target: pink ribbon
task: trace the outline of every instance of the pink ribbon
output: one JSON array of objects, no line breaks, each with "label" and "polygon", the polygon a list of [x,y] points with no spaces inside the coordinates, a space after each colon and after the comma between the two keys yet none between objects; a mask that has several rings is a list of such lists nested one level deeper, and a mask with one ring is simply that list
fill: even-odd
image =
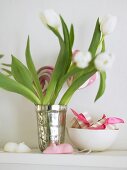
[{"label": "pink ribbon", "polygon": [[89,114],[88,112],[86,115],[83,115],[83,113],[80,113],[80,114],[75,111],[76,110],[71,109],[73,113],[77,118],[78,121],[82,121],[83,125],[84,124],[83,128],[85,127],[87,129],[98,130],[102,129],[106,129],[106,127],[110,126],[111,129],[116,129],[115,124],[122,123],[124,123],[124,120],[120,118],[115,117],[111,117],[107,118],[105,114],[103,114],[101,119],[94,123],[90,115]]}]

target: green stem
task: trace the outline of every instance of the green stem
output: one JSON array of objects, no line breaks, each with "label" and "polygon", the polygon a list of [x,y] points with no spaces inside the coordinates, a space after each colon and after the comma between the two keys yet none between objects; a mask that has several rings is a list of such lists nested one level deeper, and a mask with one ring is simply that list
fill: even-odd
[{"label": "green stem", "polygon": [[88,80],[91,76],[95,74],[96,72],[95,67],[92,71],[91,69],[90,71],[85,73],[74,81],[67,91],[66,91],[61,100],[59,104],[62,105],[67,105],[69,102],[72,96],[79,87]]},{"label": "green stem", "polygon": [[69,72],[62,77],[58,83],[56,87],[55,92],[52,98],[51,103],[52,104],[54,104],[56,99],[57,98],[59,93],[63,86],[63,85],[68,78],[81,71],[81,69],[77,67],[72,67]]}]

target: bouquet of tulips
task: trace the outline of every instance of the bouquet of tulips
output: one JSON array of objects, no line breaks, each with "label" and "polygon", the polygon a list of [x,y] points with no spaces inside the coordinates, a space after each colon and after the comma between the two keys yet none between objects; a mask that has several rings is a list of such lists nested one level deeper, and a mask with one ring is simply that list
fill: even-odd
[{"label": "bouquet of tulips", "polygon": [[[58,39],[60,46],[60,51],[55,65],[53,68],[49,67],[43,67],[51,75],[50,80],[48,84],[42,87],[42,81],[40,73],[42,70],[41,68],[38,73],[33,62],[32,56],[30,50],[30,41],[28,37],[26,49],[25,55],[26,53],[26,62],[27,66],[26,66],[14,56],[12,54],[12,61],[10,65],[5,63],[1,64],[5,67],[2,68],[7,74],[0,72],[0,87],[11,92],[17,93],[25,97],[34,103],[34,104],[49,105],[55,104],[55,102],[65,82],[71,77],[71,81],[70,85],[67,90],[62,97],[59,103],[61,105],[67,105],[75,92],[82,85],[92,76],[97,72],[100,74],[100,84],[99,89],[96,96],[95,101],[101,97],[105,91],[106,71],[112,64],[113,60],[113,55],[106,52],[105,49],[105,36],[111,33],[114,29],[116,24],[117,18],[114,16],[109,15],[105,17],[100,21],[98,17],[94,32],[88,51],[84,52],[79,50],[73,51],[74,37],[74,28],[72,24],[71,24],[70,28],[68,28],[63,18],[56,13],[55,11],[51,10],[46,10],[41,15],[41,19],[50,31],[51,30]],[[58,27],[62,27],[62,32],[61,34]]]}]

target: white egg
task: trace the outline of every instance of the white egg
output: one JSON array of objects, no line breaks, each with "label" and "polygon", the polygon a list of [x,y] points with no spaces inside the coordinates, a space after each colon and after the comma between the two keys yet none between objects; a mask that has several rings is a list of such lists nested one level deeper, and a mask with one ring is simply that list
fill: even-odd
[{"label": "white egg", "polygon": [[23,153],[31,152],[31,149],[23,142],[24,143],[20,143],[17,148],[16,152]]},{"label": "white egg", "polygon": [[18,148],[18,144],[17,143],[9,142],[5,144],[4,147],[4,151],[9,152],[16,152],[17,148]]}]

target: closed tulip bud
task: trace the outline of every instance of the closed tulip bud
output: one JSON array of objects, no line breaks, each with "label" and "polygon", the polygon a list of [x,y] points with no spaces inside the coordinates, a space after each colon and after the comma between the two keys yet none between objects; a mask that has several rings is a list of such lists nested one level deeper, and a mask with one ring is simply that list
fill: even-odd
[{"label": "closed tulip bud", "polygon": [[116,16],[108,15],[103,18],[102,19],[100,22],[100,29],[103,35],[107,35],[113,32],[116,26],[117,21],[117,17]]},{"label": "closed tulip bud", "polygon": [[80,51],[77,51],[73,57],[73,62],[78,66],[76,67],[82,68],[86,68],[89,64],[90,60],[91,62],[92,56],[91,58],[91,53],[89,52],[84,53]]},{"label": "closed tulip bud", "polygon": [[57,29],[60,27],[61,23],[59,15],[53,10],[51,9],[47,10],[44,11],[44,12],[40,14],[40,17],[43,23],[43,24],[47,26],[48,25]]},{"label": "closed tulip bud", "polygon": [[99,56],[98,54],[94,62],[96,67],[99,71],[106,71],[109,67],[110,69],[112,65],[114,60],[114,55],[113,54],[109,54],[106,52],[102,52],[104,53],[100,53]]}]

